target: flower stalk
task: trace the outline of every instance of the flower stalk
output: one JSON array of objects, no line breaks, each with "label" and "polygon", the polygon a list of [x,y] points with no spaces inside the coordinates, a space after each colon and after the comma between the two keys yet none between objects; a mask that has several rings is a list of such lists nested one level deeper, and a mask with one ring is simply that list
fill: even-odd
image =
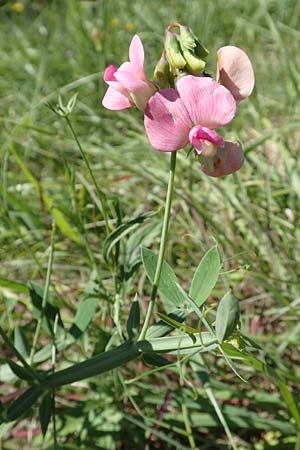
[{"label": "flower stalk", "polygon": [[150,301],[143,326],[138,340],[143,340],[149,327],[156,299],[162,268],[166,246],[168,233],[172,201],[174,185],[176,165],[176,157],[177,151],[171,153],[169,175],[168,185],[167,192],[165,208],[162,230],[158,260],[151,292]]}]

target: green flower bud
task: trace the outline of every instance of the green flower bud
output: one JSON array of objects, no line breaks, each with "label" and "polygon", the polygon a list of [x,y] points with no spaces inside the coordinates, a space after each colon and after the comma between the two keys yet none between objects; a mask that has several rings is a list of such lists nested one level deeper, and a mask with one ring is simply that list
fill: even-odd
[{"label": "green flower bud", "polygon": [[204,58],[208,56],[209,52],[201,43],[197,37],[190,28],[185,26],[179,25],[179,40],[182,51],[185,50],[191,50],[194,54],[200,58]]},{"label": "green flower bud", "polygon": [[167,30],[166,32],[165,43],[165,52],[166,58],[169,64],[172,69],[181,69],[186,65],[186,61],[183,56],[180,47],[179,42],[175,33],[170,32],[172,31]]},{"label": "green flower bud", "polygon": [[155,83],[156,84],[157,84],[159,88],[169,88],[172,81],[169,64],[166,58],[166,53],[167,52],[163,51],[162,55],[156,66],[154,70],[154,74],[153,79]]},{"label": "green flower bud", "polygon": [[180,37],[180,42],[181,46],[187,49],[192,50],[196,47],[196,38],[194,34],[191,30],[191,29],[185,26],[180,25],[179,27]]},{"label": "green flower bud", "polygon": [[197,76],[202,74],[205,68],[206,62],[196,56],[189,50],[183,50],[183,55],[185,59],[187,64],[187,68],[189,72],[190,73]]}]

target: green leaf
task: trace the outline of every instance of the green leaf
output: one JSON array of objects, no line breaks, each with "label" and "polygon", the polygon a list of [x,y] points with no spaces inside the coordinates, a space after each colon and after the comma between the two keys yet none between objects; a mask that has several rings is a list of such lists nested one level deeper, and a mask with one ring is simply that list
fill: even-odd
[{"label": "green leaf", "polygon": [[158,312],[157,314],[160,319],[164,322],[171,326],[172,328],[181,330],[189,334],[195,334],[199,332],[199,330],[198,330],[180,322],[172,318],[167,315]]},{"label": "green leaf", "polygon": [[160,354],[150,353],[145,353],[143,356],[144,361],[148,364],[151,365],[158,367],[161,367],[172,364],[173,363],[161,355]]},{"label": "green leaf", "polygon": [[14,344],[16,348],[22,356],[26,359],[29,355],[28,348],[28,344],[24,334],[21,327],[17,326],[16,325],[14,332]]},{"label": "green leaf", "polygon": [[206,301],[212,290],[217,282],[221,266],[220,258],[218,250],[216,246],[214,246],[205,253],[199,264],[198,268],[197,268],[192,281],[189,293],[189,295],[195,302],[199,307]]},{"label": "green leaf", "polygon": [[28,286],[27,286],[24,284],[10,280],[4,278],[0,278],[0,287],[4,287],[5,288],[10,289],[16,292],[22,292],[27,293],[29,290]]},{"label": "green leaf", "polygon": [[[178,281],[174,272],[168,263],[164,261],[163,263],[158,290],[159,294],[164,302],[167,309],[169,305],[177,306],[181,306],[185,303],[185,298],[180,290],[177,285]],[[155,274],[158,258],[158,257],[155,253],[148,249],[143,246],[141,250],[142,259],[145,270],[148,277],[153,284],[154,281]]]},{"label": "green leaf", "polygon": [[267,364],[257,358],[252,354],[249,353],[244,350],[240,351],[229,343],[222,343],[222,347],[226,353],[233,357],[235,357],[243,360],[256,370],[262,372],[266,374],[271,378],[273,382],[278,388],[298,427],[300,426],[300,413],[299,408],[288,386],[284,380],[280,377],[276,371]]},{"label": "green leaf", "polygon": [[49,392],[44,396],[39,408],[39,418],[43,435],[45,436],[53,411],[53,400],[52,393]]},{"label": "green leaf", "polygon": [[[44,330],[48,332],[51,336],[53,332],[54,321],[57,314],[59,318],[57,325],[57,336],[62,335],[64,331],[63,323],[60,317],[60,312],[53,299],[50,295],[48,295],[42,323]],[[44,288],[37,283],[31,282],[29,285],[29,289],[30,295],[34,308],[34,313],[37,318],[39,318],[41,314],[42,310],[42,301],[44,290]]]},{"label": "green leaf", "polygon": [[216,322],[215,329],[216,327],[216,335],[219,343],[221,343],[232,334],[238,324],[240,313],[238,300],[236,298],[232,293],[233,292],[228,292],[221,300],[218,307],[217,311]]},{"label": "green leaf", "polygon": [[22,366],[21,366],[13,361],[6,359],[6,361],[12,371],[18,378],[29,381],[33,381],[34,379],[33,373],[26,368]]},{"label": "green leaf", "polygon": [[225,342],[221,346],[225,353],[232,358],[237,358],[243,360],[247,363],[257,371],[264,372],[266,372],[266,364],[253,355],[244,350],[241,351],[230,343],[229,342]]},{"label": "green leaf", "polygon": [[82,335],[82,334],[87,328],[93,318],[95,313],[96,307],[100,299],[94,297],[90,297],[83,300],[79,303],[74,322],[69,332],[72,336],[76,339]]},{"label": "green leaf", "polygon": [[[146,339],[151,338],[156,338],[164,336],[168,334],[172,331],[174,330],[174,326],[170,324],[168,324],[164,321],[160,319],[157,323],[149,328],[146,335]],[[180,323],[184,322],[186,316],[185,312],[179,309],[178,309],[165,316],[171,319],[175,320],[175,322]]]},{"label": "green leaf", "polygon": [[111,233],[107,237],[104,242],[103,251],[104,259],[108,260],[110,254],[115,245],[124,237],[130,233],[133,230],[140,224],[141,224],[147,220],[151,217],[157,214],[157,212],[149,212],[139,216],[134,219],[121,224]]},{"label": "green leaf", "polygon": [[142,245],[146,246],[150,245],[153,239],[157,236],[160,229],[160,223],[155,222],[151,222],[141,227],[129,237],[126,247],[126,251],[125,264],[128,270],[137,263],[141,261],[140,257],[140,246]]},{"label": "green leaf", "polygon": [[284,400],[290,412],[296,423],[298,428],[300,427],[300,413],[299,408],[292,393],[290,392],[289,388],[285,382],[281,380],[278,379],[274,381],[279,389]]},{"label": "green leaf", "polygon": [[138,299],[137,295],[136,295],[130,309],[129,315],[127,323],[127,331],[129,339],[133,339],[134,338],[138,335],[140,326],[140,308]]},{"label": "green leaf", "polygon": [[9,406],[6,417],[7,421],[12,421],[17,419],[23,415],[28,412],[28,411],[36,402],[41,395],[43,391],[41,387],[37,385],[33,385],[28,389]]}]

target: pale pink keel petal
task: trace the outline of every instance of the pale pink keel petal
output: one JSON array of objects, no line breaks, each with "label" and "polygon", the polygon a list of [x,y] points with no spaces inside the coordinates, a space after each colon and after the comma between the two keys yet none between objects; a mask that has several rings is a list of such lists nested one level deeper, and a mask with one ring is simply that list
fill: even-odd
[{"label": "pale pink keel petal", "polygon": [[219,49],[217,53],[217,80],[230,91],[237,101],[240,101],[246,98],[251,94],[254,87],[255,80],[253,68],[250,59],[244,51],[234,46],[226,46]]},{"label": "pale pink keel petal", "polygon": [[115,81],[114,74],[117,70],[117,68],[111,64],[105,69],[103,76],[103,80],[106,82],[111,81]]},{"label": "pale pink keel petal", "polygon": [[144,49],[141,40],[138,35],[135,35],[132,40],[129,49],[129,53],[130,63],[132,70],[132,72],[135,72],[139,77],[140,75],[144,76],[144,68],[143,70],[144,62]]},{"label": "pale pink keel petal", "polygon": [[242,166],[244,161],[244,157],[243,152],[241,146],[238,142],[225,142],[225,148],[218,148],[213,160],[213,168],[209,168],[210,164],[207,165],[203,164],[201,168],[204,173],[210,176],[214,177],[218,177],[230,174],[235,172],[239,170]]},{"label": "pale pink keel petal", "polygon": [[106,82],[109,86],[117,91],[129,99],[129,91],[120,83],[115,79],[115,81],[108,81]]},{"label": "pale pink keel petal", "polygon": [[208,77],[197,77],[189,75],[182,78],[177,82],[176,87],[183,102],[186,107],[194,125],[200,124],[205,127],[213,129],[222,127],[231,122],[235,115],[236,109],[236,101],[228,90],[223,86]]},{"label": "pale pink keel petal", "polygon": [[224,147],[224,140],[219,134],[212,130],[207,128],[200,125],[196,125],[190,130],[189,135],[189,140],[192,145],[195,149],[198,154],[201,154],[204,150],[204,155],[209,149],[214,150],[206,144],[210,143],[214,146]]},{"label": "pale pink keel petal", "polygon": [[128,98],[117,90],[110,86],[107,91],[102,101],[102,105],[106,108],[112,110],[121,110],[126,109],[132,107],[132,105]]},{"label": "pale pink keel petal", "polygon": [[176,90],[174,89],[163,89],[153,95],[149,101],[145,111],[144,121],[146,132],[150,142],[155,149],[167,152],[178,150],[186,146],[189,141],[189,133],[191,126],[191,122],[187,111]]}]

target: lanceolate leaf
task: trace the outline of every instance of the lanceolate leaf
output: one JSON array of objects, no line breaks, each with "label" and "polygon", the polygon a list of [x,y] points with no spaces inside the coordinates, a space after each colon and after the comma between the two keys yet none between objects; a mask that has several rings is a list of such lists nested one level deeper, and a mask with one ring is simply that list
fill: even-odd
[{"label": "lanceolate leaf", "polygon": [[216,322],[215,329],[216,327],[216,335],[219,343],[222,343],[225,339],[229,337],[235,329],[239,320],[240,313],[238,300],[236,298],[232,293],[233,292],[228,292],[221,300],[218,307],[217,311]]},{"label": "lanceolate leaf", "polygon": [[[165,321],[161,320],[160,319],[157,323],[149,328],[146,335],[146,338],[155,338],[162,337],[169,334],[170,332],[174,330],[174,326],[166,323]],[[183,323],[186,317],[186,313],[179,309],[177,309],[165,316],[171,319],[175,320],[176,323]]]},{"label": "lanceolate leaf", "polygon": [[21,366],[13,361],[6,359],[6,361],[12,371],[18,378],[29,381],[32,381],[34,378],[33,372],[31,372],[25,367]]},{"label": "lanceolate leaf", "polygon": [[127,323],[127,331],[129,339],[132,339],[138,335],[140,324],[140,311],[139,302],[137,296],[136,296],[131,306]]},{"label": "lanceolate leaf", "polygon": [[14,344],[16,348],[19,352],[25,359],[27,358],[29,353],[28,350],[28,343],[21,327],[17,326],[16,325],[14,332]]},{"label": "lanceolate leaf", "polygon": [[14,281],[3,278],[0,278],[0,287],[4,287],[13,291],[18,292],[22,292],[27,293],[28,291],[29,290],[27,285]]},{"label": "lanceolate leaf", "polygon": [[160,223],[152,220],[151,222],[146,224],[133,233],[128,240],[126,247],[125,265],[128,270],[137,263],[141,261],[140,250],[141,245],[147,246],[151,244],[153,238],[157,236],[160,230]]},{"label": "lanceolate leaf", "polygon": [[99,298],[91,297],[81,301],[78,306],[74,322],[69,332],[69,334],[73,336],[76,339],[85,331],[90,323],[94,316],[97,304],[99,302]]},{"label": "lanceolate leaf", "polygon": [[[175,274],[169,264],[164,261],[163,263],[158,290],[159,294],[166,303],[166,306],[171,305],[170,304],[178,307],[183,305],[185,301],[184,297],[177,285],[178,282]],[[150,250],[142,246],[142,259],[145,270],[148,277],[153,284],[154,279],[158,258],[158,256]]]},{"label": "lanceolate leaf", "polygon": [[[59,318],[57,326],[57,336],[64,333],[63,323],[60,317],[59,309],[56,305],[52,297],[49,294],[47,298],[46,307],[43,316],[44,316],[43,321],[43,328],[51,335],[53,331],[54,321],[57,314]],[[30,295],[34,308],[34,312],[37,318],[39,318],[42,312],[42,301],[44,290],[44,288],[36,283],[31,282],[29,286],[30,291]]]},{"label": "lanceolate leaf", "polygon": [[107,260],[111,252],[114,247],[123,237],[127,235],[133,230],[140,224],[141,224],[154,215],[158,212],[149,212],[139,216],[134,219],[121,224],[111,233],[109,234],[104,243],[103,251],[104,257]]},{"label": "lanceolate leaf", "polygon": [[27,412],[36,402],[41,395],[43,391],[41,387],[37,385],[33,385],[28,389],[9,406],[7,413],[7,421],[12,421],[17,419]]},{"label": "lanceolate leaf", "polygon": [[53,412],[53,400],[52,393],[48,392],[44,397],[41,403],[39,410],[39,417],[42,431],[43,435],[45,435]]},{"label": "lanceolate leaf", "polygon": [[175,329],[178,329],[185,332],[189,334],[195,334],[199,332],[200,331],[180,322],[162,313],[157,313],[158,316],[161,320]]},{"label": "lanceolate leaf", "polygon": [[218,279],[219,274],[221,266],[220,258],[218,250],[216,246],[208,250],[201,260],[199,265],[194,275],[189,293],[189,295],[195,302],[200,307],[207,299],[215,285]]}]

